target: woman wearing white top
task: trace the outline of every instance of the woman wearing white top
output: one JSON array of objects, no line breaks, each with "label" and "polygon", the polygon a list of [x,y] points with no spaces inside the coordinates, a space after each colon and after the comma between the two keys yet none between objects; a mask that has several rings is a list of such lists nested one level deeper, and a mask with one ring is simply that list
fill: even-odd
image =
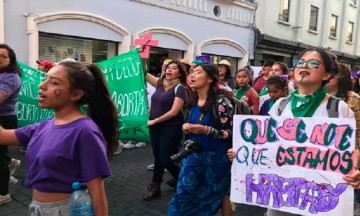
[{"label": "woman wearing white top", "polygon": [[[295,67],[294,75],[298,86],[298,90],[295,90],[290,96],[290,100],[280,114],[279,111],[279,105],[283,99],[279,99],[273,106],[269,112],[271,116],[303,117],[311,117],[315,116],[324,117],[329,117],[327,109],[327,105],[330,95],[326,93],[324,86],[335,74],[337,70],[337,65],[331,54],[325,50],[318,48],[306,50],[299,54],[298,58],[294,62],[294,69]],[[338,110],[339,118],[354,118],[354,114],[344,101],[340,101],[338,105]],[[269,208],[267,216],[284,216],[295,215],[293,214],[270,209]]]}]

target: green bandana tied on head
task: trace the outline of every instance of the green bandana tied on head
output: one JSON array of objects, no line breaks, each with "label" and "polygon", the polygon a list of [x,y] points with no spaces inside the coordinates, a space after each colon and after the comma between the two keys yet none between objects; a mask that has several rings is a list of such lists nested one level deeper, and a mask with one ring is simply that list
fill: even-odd
[{"label": "green bandana tied on head", "polygon": [[262,96],[268,94],[268,90],[267,86],[264,86],[260,93],[259,92],[259,96]]},{"label": "green bandana tied on head", "polygon": [[237,87],[237,88],[234,89],[234,92],[236,96],[239,100],[243,97],[250,88],[250,85],[247,85],[247,86],[241,89]]},{"label": "green bandana tied on head", "polygon": [[325,97],[327,93],[324,87],[320,87],[319,89],[315,91],[312,95],[307,95],[299,94],[298,90],[293,91],[293,92],[290,97],[291,103],[291,110],[295,118],[296,117],[312,117],[316,110],[319,106]]}]

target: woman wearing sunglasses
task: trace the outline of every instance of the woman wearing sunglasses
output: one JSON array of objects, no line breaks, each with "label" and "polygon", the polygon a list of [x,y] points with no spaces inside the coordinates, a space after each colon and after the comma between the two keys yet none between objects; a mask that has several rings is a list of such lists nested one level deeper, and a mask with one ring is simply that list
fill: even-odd
[{"label": "woman wearing sunglasses", "polygon": [[[290,100],[280,114],[279,111],[279,105],[283,99],[279,99],[273,106],[269,112],[271,116],[302,117],[311,117],[315,116],[324,117],[329,117],[327,110],[327,104],[330,96],[325,89],[325,84],[328,83],[331,78],[336,75],[337,68],[337,64],[330,53],[323,49],[319,48],[308,49],[299,54],[296,61],[294,61],[294,76],[298,86],[298,89],[294,91],[290,94]],[[354,118],[354,114],[344,101],[339,101],[338,107],[339,117],[342,118]],[[294,215],[292,214],[270,209],[269,208],[267,216],[283,216]]]}]

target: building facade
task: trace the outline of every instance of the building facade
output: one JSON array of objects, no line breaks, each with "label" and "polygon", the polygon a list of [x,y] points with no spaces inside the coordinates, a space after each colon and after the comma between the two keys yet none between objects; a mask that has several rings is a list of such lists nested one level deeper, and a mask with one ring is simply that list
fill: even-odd
[{"label": "building facade", "polygon": [[270,1],[264,0],[256,0],[257,7],[256,18],[256,34],[254,60],[254,65],[259,65],[261,60],[269,58],[284,62],[291,66],[293,58],[304,49],[314,47],[321,47],[333,51],[341,62],[352,68],[359,66],[360,47],[360,37],[359,33],[360,29],[359,17],[360,15],[359,0],[308,0],[304,1],[294,0],[274,0]]},{"label": "building facade", "polygon": [[20,61],[35,67],[37,59],[45,59],[57,62],[65,58],[73,58],[79,61],[88,63],[100,61],[135,48],[134,40],[141,37],[146,33],[152,33],[154,39],[159,40],[159,46],[151,49],[151,57],[153,65],[161,64],[157,61],[162,58],[186,58],[191,61],[198,55],[209,55],[215,64],[222,59],[227,59],[237,68],[247,65],[249,60],[253,58],[255,34],[253,28],[256,5],[250,2],[242,0],[122,0],[115,1],[107,0],[98,1],[90,0],[69,1],[27,0],[0,0],[0,23],[0,42],[4,42],[13,47]]}]

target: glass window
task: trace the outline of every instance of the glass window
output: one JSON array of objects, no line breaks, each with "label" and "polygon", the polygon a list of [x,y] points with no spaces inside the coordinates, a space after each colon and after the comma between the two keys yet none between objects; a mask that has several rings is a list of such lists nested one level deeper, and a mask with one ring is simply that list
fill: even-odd
[{"label": "glass window", "polygon": [[67,36],[43,33],[39,33],[39,59],[45,59],[51,61],[55,63],[60,61],[66,58],[71,58],[76,60],[80,62],[89,63],[95,63],[112,57],[117,54],[116,44],[115,42],[100,40],[91,39]]},{"label": "glass window", "polygon": [[316,31],[317,31],[317,26],[318,14],[318,10],[320,10],[316,7],[311,5],[310,19],[309,26],[309,30]]},{"label": "glass window", "polygon": [[180,50],[176,50],[164,48],[156,47],[152,47],[150,51],[149,62],[148,68],[150,73],[156,76],[160,76],[160,74],[162,71],[162,65],[164,60],[167,59],[179,60],[183,58],[184,54],[184,52]]},{"label": "glass window", "polygon": [[351,3],[354,5],[356,5],[356,0],[350,0],[350,4]]},{"label": "glass window", "polygon": [[224,59],[229,61],[233,69],[232,73],[233,73],[237,70],[238,66],[238,64],[237,64],[239,59],[237,58],[232,57],[224,56],[209,54],[201,54],[204,55],[210,56],[210,63],[217,64],[222,60],[224,60]]},{"label": "glass window", "polygon": [[280,21],[289,22],[289,12],[290,0],[281,0],[280,3],[280,8],[279,19]]},{"label": "glass window", "polygon": [[337,31],[337,18],[338,18],[337,16],[332,14],[331,19],[330,32],[330,36],[335,37],[336,37]]},{"label": "glass window", "polygon": [[352,38],[353,32],[354,23],[353,22],[349,22],[347,32],[347,40],[348,42],[352,42],[353,40],[353,36]]}]

